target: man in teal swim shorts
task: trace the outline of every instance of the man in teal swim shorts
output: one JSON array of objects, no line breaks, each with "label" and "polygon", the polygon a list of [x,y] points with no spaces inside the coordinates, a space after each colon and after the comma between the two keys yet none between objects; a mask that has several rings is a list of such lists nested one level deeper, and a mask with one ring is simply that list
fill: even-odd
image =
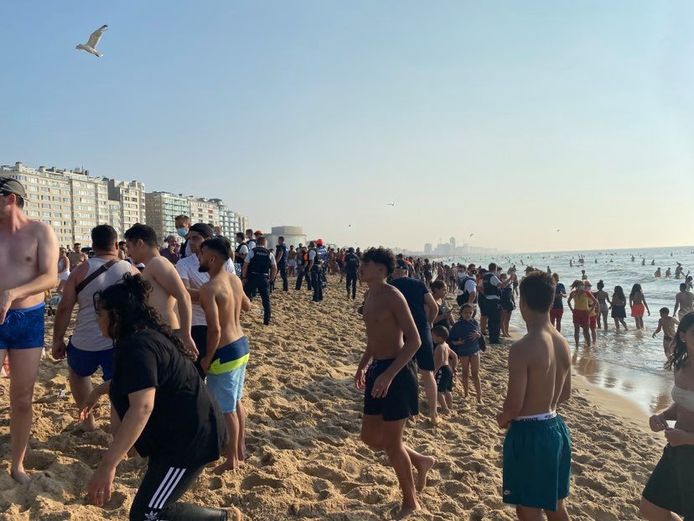
[{"label": "man in teal swim shorts", "polygon": [[524,278],[520,285],[520,310],[527,327],[527,334],[511,347],[509,355],[509,382],[503,410],[497,417],[500,428],[508,428],[503,448],[503,503],[515,505],[518,519],[524,521],[544,519],[543,510],[549,521],[569,521],[564,500],[569,492],[571,457],[571,437],[563,420],[556,412],[557,406],[569,398],[571,391],[571,353],[566,339],[551,325],[549,313],[553,303],[555,291],[551,277],[546,272],[534,271]]},{"label": "man in teal swim shorts", "polygon": [[10,380],[10,394],[11,476],[20,483],[27,483],[30,479],[23,466],[31,429],[33,392],[44,341],[44,292],[57,286],[58,243],[54,232],[49,225],[28,219],[23,211],[26,194],[23,184],[12,178],[0,177],[0,266],[2,273],[0,280],[0,362],[8,354],[11,371]]}]

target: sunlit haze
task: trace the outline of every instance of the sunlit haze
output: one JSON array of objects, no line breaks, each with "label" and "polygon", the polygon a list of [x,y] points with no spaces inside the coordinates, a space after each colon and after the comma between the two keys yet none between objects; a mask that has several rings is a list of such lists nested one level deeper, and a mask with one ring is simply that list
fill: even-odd
[{"label": "sunlit haze", "polygon": [[[253,228],[301,224],[311,238],[320,236],[341,245],[383,244],[417,250],[452,236],[476,246],[515,251],[603,249],[692,244],[691,186],[694,176],[694,4],[687,2],[605,1],[567,2],[416,2],[412,1],[176,2],[130,0],[119,2],[5,2],[0,5],[3,80],[0,84],[0,163],[89,168],[92,175],[142,180],[148,189],[220,198],[249,218]],[[101,60],[74,48],[102,24],[110,25],[100,44]]]}]

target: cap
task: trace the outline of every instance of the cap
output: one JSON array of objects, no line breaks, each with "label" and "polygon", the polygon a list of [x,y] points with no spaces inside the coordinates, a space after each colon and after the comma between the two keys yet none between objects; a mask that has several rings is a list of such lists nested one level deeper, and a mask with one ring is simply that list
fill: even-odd
[{"label": "cap", "polygon": [[263,234],[263,232],[259,230],[257,230],[254,232],[254,236],[259,237],[257,236],[262,236]]},{"label": "cap", "polygon": [[201,235],[205,238],[210,238],[214,236],[214,232],[213,228],[209,225],[204,223],[196,223],[189,228],[189,232],[195,232]]},{"label": "cap", "polygon": [[26,191],[23,185],[17,180],[13,178],[7,177],[0,177],[0,192],[16,194],[26,200]]},{"label": "cap", "polygon": [[403,270],[408,270],[408,268],[407,264],[404,260],[400,259],[399,258],[396,262],[396,269]]}]

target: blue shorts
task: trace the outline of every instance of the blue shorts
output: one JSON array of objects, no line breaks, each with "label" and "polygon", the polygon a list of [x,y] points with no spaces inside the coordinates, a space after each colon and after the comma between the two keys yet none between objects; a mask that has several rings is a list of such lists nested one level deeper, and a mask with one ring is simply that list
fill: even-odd
[{"label": "blue shorts", "polygon": [[569,493],[572,442],[568,429],[560,416],[545,420],[514,420],[509,427],[503,446],[503,503],[553,511],[557,511],[558,501],[567,497]]},{"label": "blue shorts", "polygon": [[247,363],[233,370],[220,374],[208,374],[206,380],[207,386],[210,393],[217,402],[222,412],[226,414],[235,412],[237,403],[242,399],[246,368]]},{"label": "blue shorts", "polygon": [[10,309],[7,313],[4,323],[0,325],[0,349],[9,349],[42,348],[44,345],[44,337],[45,325],[44,314],[45,304],[41,303],[30,308],[18,309]]},{"label": "blue shorts", "polygon": [[70,342],[67,347],[67,355],[68,365],[73,372],[81,377],[87,377],[92,376],[101,366],[103,374],[103,380],[107,381],[112,379],[113,371],[113,348],[101,351],[89,351],[78,349]]}]

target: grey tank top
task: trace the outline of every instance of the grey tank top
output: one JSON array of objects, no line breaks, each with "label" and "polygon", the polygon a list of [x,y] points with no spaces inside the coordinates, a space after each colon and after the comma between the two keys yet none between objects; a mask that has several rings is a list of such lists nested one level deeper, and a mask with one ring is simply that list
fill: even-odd
[{"label": "grey tank top", "polygon": [[[131,272],[130,263],[120,260],[103,273],[90,282],[77,296],[78,309],[75,329],[71,338],[72,345],[80,350],[96,352],[113,348],[113,341],[101,335],[98,325],[97,318],[93,303],[93,294],[119,282],[125,274]],[[94,257],[87,260],[89,267],[86,277],[108,262],[107,259]]]}]

